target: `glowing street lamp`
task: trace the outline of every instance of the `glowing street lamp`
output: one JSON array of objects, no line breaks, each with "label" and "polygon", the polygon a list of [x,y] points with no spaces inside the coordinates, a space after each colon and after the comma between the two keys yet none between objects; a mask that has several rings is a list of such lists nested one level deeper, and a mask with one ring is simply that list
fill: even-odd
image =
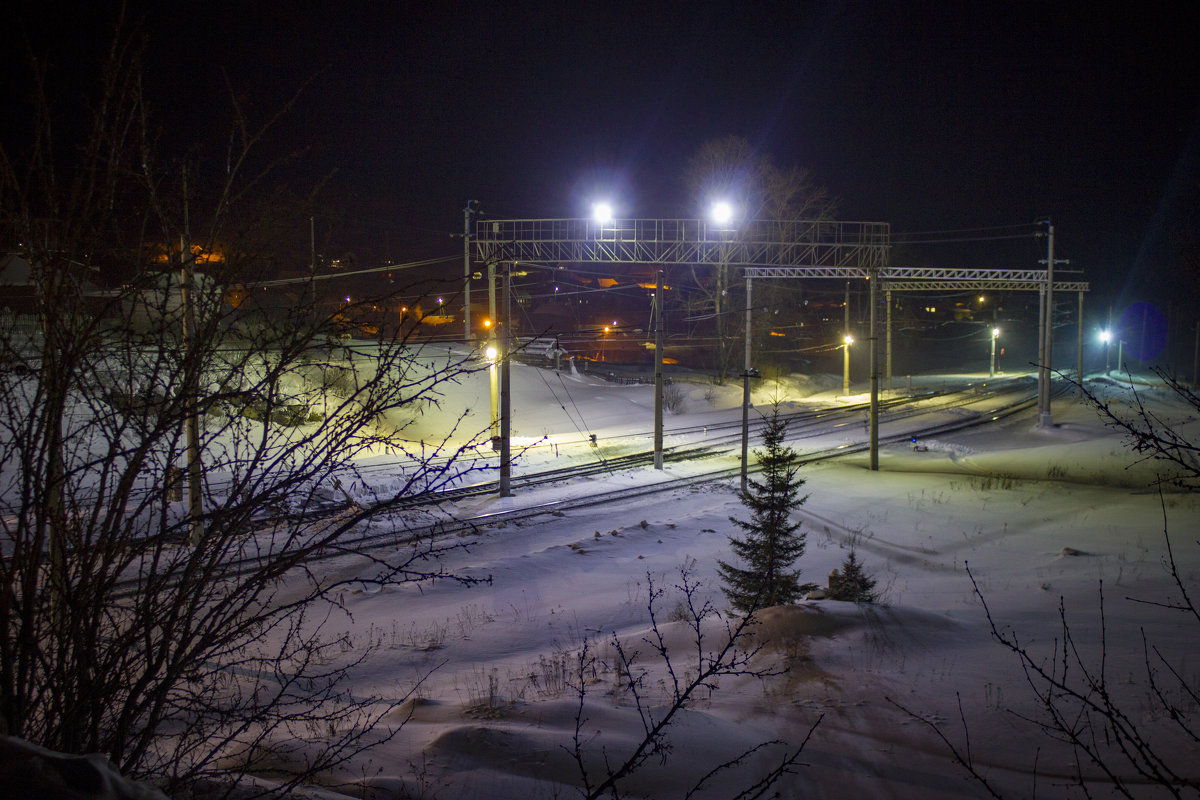
[{"label": "glowing street lamp", "polygon": [[733,207],[729,202],[721,200],[714,202],[710,210],[710,216],[713,222],[720,226],[728,226],[733,219],[734,213]]},{"label": "glowing street lamp", "polygon": [[991,329],[991,353],[989,377],[994,377],[995,373],[996,353],[996,343],[997,339],[1000,334],[1000,330],[997,326]]},{"label": "glowing street lamp", "polygon": [[[1105,344],[1106,362],[1106,373],[1110,370],[1109,358],[1109,351],[1108,347],[1113,337],[1112,332],[1106,329],[1100,332],[1099,337],[1101,341]],[[1123,370],[1123,339],[1118,338],[1118,371]]]},{"label": "glowing street lamp", "polygon": [[853,337],[848,334],[844,336],[844,342],[843,346],[844,356],[843,385],[843,395],[849,395],[849,389],[850,355],[850,346],[854,341]]},{"label": "glowing street lamp", "polygon": [[592,208],[594,221],[601,225],[609,224],[613,219],[613,208],[608,202],[599,202],[594,204]]}]

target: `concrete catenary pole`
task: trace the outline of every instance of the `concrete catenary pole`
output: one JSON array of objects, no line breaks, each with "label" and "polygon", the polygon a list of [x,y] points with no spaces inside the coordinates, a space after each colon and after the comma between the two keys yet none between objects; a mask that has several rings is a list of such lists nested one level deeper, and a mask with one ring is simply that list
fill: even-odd
[{"label": "concrete catenary pole", "polygon": [[872,269],[868,277],[870,310],[869,318],[870,398],[869,425],[869,462],[871,471],[879,471],[878,437],[879,409],[879,376],[878,359],[877,312],[878,296],[877,292],[878,278],[878,270]]},{"label": "concrete catenary pole", "polygon": [[[496,261],[489,261],[487,266],[489,314],[488,321],[488,347],[495,353],[500,353],[496,335],[497,323],[496,276]],[[490,434],[493,444],[493,450],[499,450],[499,391],[496,359],[492,358],[489,370],[490,406]]]},{"label": "concrete catenary pole", "polygon": [[464,300],[464,343],[470,345],[472,340],[471,327],[471,279],[472,279],[470,250],[471,246],[471,219],[474,205],[476,201],[470,199],[464,209],[464,228],[463,232],[464,252],[463,278],[464,282],[463,294]]},{"label": "concrete catenary pole", "polygon": [[664,333],[663,312],[664,270],[657,270],[653,308],[655,325],[655,369],[654,373],[655,387],[654,434],[654,469],[663,470],[663,397],[664,387],[663,364],[663,347]]},{"label": "concrete catenary pole", "polygon": [[1077,324],[1077,400],[1083,400],[1083,382],[1084,378],[1083,369],[1083,316],[1084,294],[1082,291],[1078,291]]},{"label": "concrete catenary pole", "polygon": [[511,411],[510,368],[513,338],[511,328],[511,272],[516,262],[506,264],[503,276],[503,287],[502,350],[500,365],[500,454],[499,477],[499,496],[504,497],[512,496],[511,487]]},{"label": "concrete catenary pole", "polygon": [[885,391],[890,393],[892,389],[893,366],[892,359],[892,291],[889,289],[885,291],[886,303],[886,352]]},{"label": "concrete catenary pole", "polygon": [[849,395],[849,368],[850,364],[849,355],[850,321],[850,283],[848,280],[845,285],[844,304],[844,319],[843,342],[844,353],[843,374],[843,395]]},{"label": "concrete catenary pole", "polygon": [[745,330],[743,378],[742,426],[741,433],[741,454],[740,487],[743,493],[747,492],[748,482],[749,431],[750,383],[752,375],[751,358],[751,322],[752,300],[752,279],[748,275],[745,279],[745,293],[746,297],[745,316]]},{"label": "concrete catenary pole", "polygon": [[1054,252],[1054,225],[1046,219],[1048,241],[1047,248],[1045,294],[1042,341],[1043,345],[1039,369],[1039,427],[1051,427],[1053,423],[1051,408],[1051,376],[1053,349],[1054,302],[1053,298],[1055,257]]}]

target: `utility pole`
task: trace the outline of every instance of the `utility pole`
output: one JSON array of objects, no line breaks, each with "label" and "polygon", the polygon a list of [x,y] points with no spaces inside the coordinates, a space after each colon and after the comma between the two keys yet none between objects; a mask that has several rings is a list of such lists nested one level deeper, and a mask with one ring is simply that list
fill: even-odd
[{"label": "utility pole", "polygon": [[869,346],[870,368],[869,452],[869,463],[871,471],[879,471],[878,444],[879,402],[879,379],[877,338],[877,297],[878,269],[872,269],[868,276],[870,310],[869,314],[870,338]]},{"label": "utility pole", "polygon": [[758,377],[759,372],[751,367],[751,338],[752,280],[748,275],[745,279],[745,290],[746,297],[745,320],[744,367],[742,375],[743,381],[740,488],[743,493],[747,492],[748,484],[748,476],[749,434],[748,425],[750,402],[750,382],[753,377]]},{"label": "utility pole", "polygon": [[850,283],[848,280],[845,285],[844,306],[844,334],[843,338],[844,356],[843,381],[843,396],[849,395],[849,354],[850,332],[850,308],[849,304],[850,296]]},{"label": "utility pole", "polygon": [[1056,260],[1054,254],[1054,227],[1050,219],[1041,221],[1047,226],[1047,236],[1048,240],[1046,264],[1046,277],[1044,295],[1045,299],[1044,306],[1042,337],[1042,349],[1039,367],[1039,427],[1049,427],[1053,426],[1051,408],[1051,371],[1053,342],[1054,301],[1053,303],[1054,269],[1055,264],[1069,264],[1065,259]]},{"label": "utility pole", "polygon": [[1083,313],[1084,295],[1082,291],[1078,291],[1077,328],[1077,400],[1083,400],[1083,382],[1084,378],[1083,369]]},{"label": "utility pole", "polygon": [[[489,261],[487,266],[489,314],[488,323],[488,349],[499,357],[499,349],[496,335],[497,321],[496,284],[496,261]],[[493,444],[493,450],[499,450],[499,394],[496,358],[493,358],[489,370],[490,398],[490,434]]]},{"label": "utility pole", "polygon": [[995,372],[996,341],[999,334],[999,330],[997,327],[993,327],[990,332],[990,358],[989,377],[995,377]]},{"label": "utility pole", "polygon": [[471,340],[471,281],[472,277],[470,248],[471,244],[471,218],[476,201],[470,199],[464,209],[464,228],[463,232],[464,252],[464,342],[470,346]]},{"label": "utility pole", "polygon": [[506,264],[503,276],[503,318],[501,323],[503,331],[503,351],[500,364],[500,454],[499,477],[499,497],[512,497],[511,486],[511,395],[510,368],[512,347],[511,320],[511,274],[515,261]]},{"label": "utility pole", "polygon": [[890,394],[892,387],[892,378],[893,374],[892,355],[892,293],[890,288],[885,291],[886,305],[885,323],[886,327],[886,354],[885,391]]},{"label": "utility pole", "polygon": [[664,270],[657,270],[653,308],[655,327],[655,369],[654,373],[655,387],[654,431],[654,469],[663,470],[663,398],[664,386],[663,363],[663,298]]}]

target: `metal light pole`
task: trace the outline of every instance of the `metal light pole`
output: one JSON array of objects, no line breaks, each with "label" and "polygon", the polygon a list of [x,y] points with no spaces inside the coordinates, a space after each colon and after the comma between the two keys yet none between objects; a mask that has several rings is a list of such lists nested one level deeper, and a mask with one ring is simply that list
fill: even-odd
[{"label": "metal light pole", "polygon": [[991,348],[989,377],[995,377],[996,353],[996,343],[1000,332],[1000,328],[991,328]]},{"label": "metal light pole", "polygon": [[853,337],[847,334],[844,337],[843,349],[844,353],[843,378],[843,395],[849,395],[850,350],[850,345],[854,342]]}]

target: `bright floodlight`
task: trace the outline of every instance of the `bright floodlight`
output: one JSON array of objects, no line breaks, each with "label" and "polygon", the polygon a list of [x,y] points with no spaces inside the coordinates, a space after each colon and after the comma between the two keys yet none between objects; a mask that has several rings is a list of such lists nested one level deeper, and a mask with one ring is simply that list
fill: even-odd
[{"label": "bright floodlight", "polygon": [[613,215],[613,210],[610,204],[606,202],[602,202],[593,204],[593,217],[596,222],[600,224],[606,224],[612,221]]},{"label": "bright floodlight", "polygon": [[992,329],[992,337],[995,338],[999,336],[1000,334],[1000,330],[998,327]]},{"label": "bright floodlight", "polygon": [[844,342],[846,345],[850,345],[854,343],[854,338],[847,334],[844,338]]},{"label": "bright floodlight", "polygon": [[1110,331],[1106,330],[1102,330],[1099,334],[1100,341],[1107,344],[1111,341],[1112,335]]},{"label": "bright floodlight", "polygon": [[485,351],[485,355],[488,360],[492,361],[496,360],[498,354],[498,350],[493,346],[488,346]]},{"label": "bright floodlight", "polygon": [[725,201],[718,201],[713,204],[710,213],[711,217],[714,222],[720,225],[728,224],[732,220],[734,212],[731,204]]}]

